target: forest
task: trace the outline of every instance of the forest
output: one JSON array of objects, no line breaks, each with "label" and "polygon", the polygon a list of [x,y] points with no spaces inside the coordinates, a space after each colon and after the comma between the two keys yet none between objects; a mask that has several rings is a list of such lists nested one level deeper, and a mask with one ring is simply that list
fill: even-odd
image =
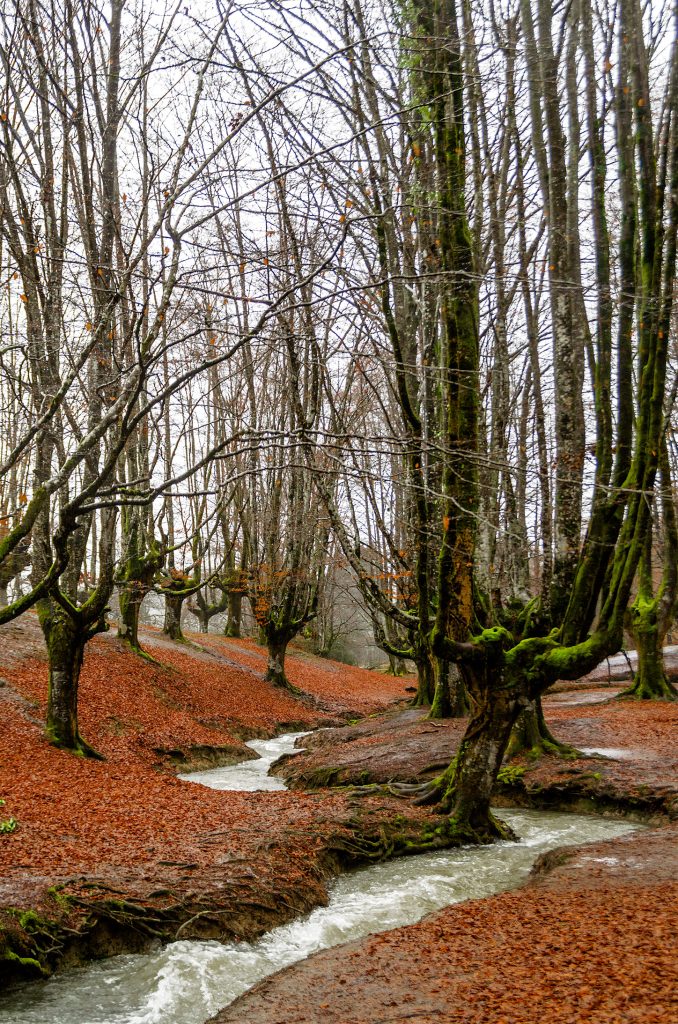
[{"label": "forest", "polygon": [[[678,696],[670,647],[678,609],[676,244],[678,235],[678,13],[668,0],[236,0],[7,0],[0,14],[0,606],[0,701],[8,720],[0,752],[0,852],[13,882],[0,901],[0,976],[10,980],[141,947],[137,938],[252,938],[322,901],[309,877],[393,855],[516,841],[522,829],[501,807],[610,813],[662,827],[631,833],[660,882],[667,823],[678,813],[678,765],[668,739]],[[247,925],[211,895],[196,907],[176,879],[177,907],[148,911],[166,881],[159,866],[202,861],[190,844],[207,826],[239,829],[254,866],[254,831],[283,829],[291,866]],[[173,773],[256,757],[243,742],[328,727],[280,769],[290,788],[284,795],[188,797]],[[87,829],[122,792],[123,768],[140,793],[136,828],[174,818],[177,834],[132,881],[132,817],[109,842],[128,851],[107,876],[103,849],[87,860]],[[583,726],[558,708],[558,696],[584,694],[620,651],[631,669]],[[353,1018],[334,996],[296,1018],[248,1004],[219,1020],[401,1020],[375,1007]],[[55,818],[73,849],[72,862],[46,838],[46,804],[70,775],[88,826]],[[636,1017],[624,1008],[550,1009],[552,1021],[669,1021],[662,997],[644,994]],[[520,983],[513,979],[502,1002],[470,1011],[419,1008],[417,1021],[532,1021],[536,1010],[505,1009]],[[586,755],[656,742],[656,775],[610,773]],[[378,770],[373,758],[377,715],[388,735],[388,764]],[[201,1024],[224,1000],[199,1015],[142,1018]],[[16,1024],[33,1018],[0,1004],[0,1019]],[[116,1019],[53,1016],[70,1024]],[[91,938],[106,916],[107,939]]]}]

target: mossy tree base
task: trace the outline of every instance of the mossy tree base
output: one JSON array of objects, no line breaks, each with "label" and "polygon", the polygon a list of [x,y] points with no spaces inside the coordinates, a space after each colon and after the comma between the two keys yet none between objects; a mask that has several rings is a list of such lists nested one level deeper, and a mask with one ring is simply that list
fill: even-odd
[{"label": "mossy tree base", "polygon": [[507,761],[520,754],[535,760],[543,756],[550,756],[568,759],[572,759],[580,756],[580,752],[569,744],[563,743],[553,736],[545,721],[541,700],[537,698],[528,705],[520,714],[513,728],[506,753]]},{"label": "mossy tree base", "polygon": [[185,596],[173,594],[167,589],[164,594],[165,600],[165,612],[163,628],[163,634],[167,636],[174,641],[184,643],[186,642],[181,625],[181,620],[182,612]]},{"label": "mossy tree base", "polygon": [[492,815],[490,804],[496,778],[500,768],[512,728],[521,709],[521,703],[508,685],[490,694],[487,689],[487,674],[473,675],[467,673],[470,683],[469,690],[474,696],[474,710],[456,756],[447,769],[436,778],[422,785],[392,787],[397,794],[410,797],[416,805],[433,807],[447,818],[446,827],[469,843],[488,843],[500,839],[514,838],[511,829]]},{"label": "mossy tree base", "polygon": [[268,639],[267,644],[267,667],[265,679],[277,687],[284,689],[291,689],[291,685],[286,675],[285,668],[285,661],[287,646],[287,642],[283,641]]},{"label": "mossy tree base", "polygon": [[287,678],[285,666],[286,653],[289,643],[297,633],[299,627],[294,625],[287,628],[274,625],[270,622],[266,627],[267,667],[265,679],[275,687],[283,689],[296,696],[302,696],[302,691],[291,683]]},{"label": "mossy tree base", "polygon": [[636,674],[632,686],[624,690],[618,695],[618,699],[678,701],[678,691],[663,672],[656,676],[649,677],[640,673]]},{"label": "mossy tree base", "polygon": [[[633,619],[633,631],[638,660],[638,666],[632,685],[617,695],[622,699],[675,701],[678,697],[678,692],[666,675],[663,658],[663,637],[657,624],[653,606],[647,607],[636,602]],[[645,611],[646,617],[641,620],[641,610]]]}]

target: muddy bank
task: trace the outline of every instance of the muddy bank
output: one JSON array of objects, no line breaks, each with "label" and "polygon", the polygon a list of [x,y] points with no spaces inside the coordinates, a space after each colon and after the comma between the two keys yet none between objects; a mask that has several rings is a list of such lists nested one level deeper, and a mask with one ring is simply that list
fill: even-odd
[{"label": "muddy bank", "polygon": [[671,906],[678,898],[678,826],[674,825],[608,842],[545,855],[526,888],[457,905],[431,915],[418,924],[322,952],[262,982],[212,1019],[212,1024],[316,1024],[320,1021],[347,1024],[406,1021],[418,1024],[531,1024],[542,1020],[554,1024],[668,1024],[675,1019],[678,985]]},{"label": "muddy bank", "polygon": [[[576,758],[517,758],[501,771],[496,803],[516,806],[627,814],[643,820],[660,822],[678,816],[678,750],[674,741],[678,724],[678,704],[616,701],[603,697],[593,704],[580,702],[576,693],[557,693],[543,702],[547,720],[556,737],[587,754]],[[271,768],[293,789],[425,781],[435,776],[452,761],[465,727],[465,720],[428,721],[424,709],[393,710],[345,728],[323,730],[305,740],[306,751],[290,758],[283,758]]]}]

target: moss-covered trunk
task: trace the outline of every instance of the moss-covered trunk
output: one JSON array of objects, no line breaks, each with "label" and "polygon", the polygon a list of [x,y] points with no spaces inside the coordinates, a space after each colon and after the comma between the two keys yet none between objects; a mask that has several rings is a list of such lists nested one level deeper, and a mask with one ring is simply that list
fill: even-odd
[{"label": "moss-covered trunk", "polygon": [[119,614],[118,637],[130,646],[134,651],[139,651],[140,647],[138,635],[140,618],[140,610],[143,599],[143,592],[137,587],[127,585],[119,590]]},{"label": "moss-covered trunk", "polygon": [[182,631],[181,624],[181,618],[185,595],[181,594],[173,594],[170,592],[165,592],[165,612],[163,629],[163,633],[176,641],[183,642],[185,638]]},{"label": "moss-covered trunk", "polygon": [[144,598],[152,587],[154,579],[163,562],[163,552],[152,537],[148,539],[146,533],[140,529],[139,523],[133,517],[131,523],[123,517],[123,533],[125,537],[125,556],[117,575],[119,599],[119,614],[118,635],[135,653],[142,653],[139,638],[140,611]]},{"label": "moss-covered trunk", "polygon": [[502,763],[512,729],[521,707],[521,701],[507,689],[500,692],[483,692],[476,686],[472,690],[475,709],[462,740],[456,757],[444,774],[435,781],[424,797],[425,802],[438,802],[441,810],[449,816],[448,829],[467,838],[469,842],[489,842],[497,838],[510,838],[512,834],[509,828],[493,816],[490,807],[495,780]]},{"label": "moss-covered trunk", "polygon": [[231,592],[228,598],[228,607],[225,631],[225,636],[233,638],[241,638],[242,604],[242,594]]},{"label": "moss-covered trunk", "polygon": [[636,671],[632,686],[625,691],[622,696],[646,700],[677,700],[678,694],[666,675],[663,656],[663,639],[652,606],[648,606],[646,615],[641,619],[637,604],[634,613],[633,633],[638,660]]},{"label": "moss-covered trunk", "polygon": [[45,601],[39,608],[39,617],[47,647],[49,676],[46,727],[47,736],[52,744],[85,757],[100,757],[82,738],[79,732],[78,713],[78,693],[80,676],[88,635],[77,622],[60,607],[51,601]]},{"label": "moss-covered trunk", "polygon": [[452,717],[452,703],[450,687],[450,666],[448,661],[436,657],[434,666],[435,680],[434,696],[428,717],[432,719],[439,719]]},{"label": "moss-covered trunk", "polygon": [[436,659],[436,681],[434,697],[428,717],[432,719],[443,718],[460,718],[466,716],[469,711],[468,698],[463,678],[458,666],[443,659]]},{"label": "moss-covered trunk", "polygon": [[519,754],[524,753],[533,758],[537,758],[545,754],[564,757],[573,757],[577,753],[574,748],[557,740],[552,734],[545,721],[541,700],[538,696],[522,710],[513,728],[507,751],[507,759]]},{"label": "moss-covered trunk", "polygon": [[436,685],[435,670],[435,660],[431,652],[426,647],[421,647],[416,652],[415,662],[418,676],[417,691],[412,704],[417,707],[430,707],[434,698]]}]

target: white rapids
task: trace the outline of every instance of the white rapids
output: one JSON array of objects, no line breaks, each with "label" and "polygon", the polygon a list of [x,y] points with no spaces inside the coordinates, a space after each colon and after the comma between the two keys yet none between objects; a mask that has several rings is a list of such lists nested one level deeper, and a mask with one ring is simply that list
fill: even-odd
[{"label": "white rapids", "polygon": [[256,759],[246,761],[233,765],[178,775],[181,779],[203,785],[209,788],[221,790],[258,791],[268,791],[285,790],[286,786],[283,780],[268,774],[271,764],[285,753],[299,752],[304,748],[295,747],[296,739],[309,734],[306,732],[287,733],[270,740],[253,740],[245,744],[259,755]]}]

